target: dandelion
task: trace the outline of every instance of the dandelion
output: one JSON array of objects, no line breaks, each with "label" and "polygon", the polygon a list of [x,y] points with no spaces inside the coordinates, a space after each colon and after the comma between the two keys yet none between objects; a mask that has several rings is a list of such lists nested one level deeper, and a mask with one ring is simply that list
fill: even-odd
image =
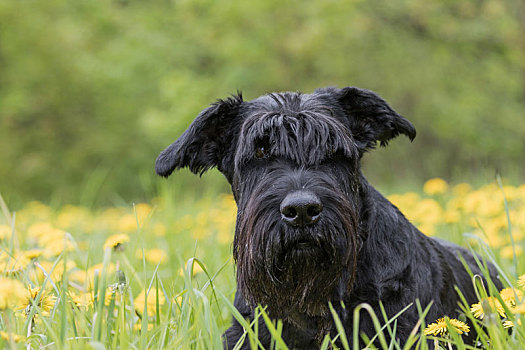
[{"label": "dandelion", "polygon": [[38,240],[41,236],[42,237],[46,236],[50,234],[55,230],[53,226],[50,223],[46,222],[36,222],[38,223],[33,223],[27,230],[27,235],[31,238],[37,239]]},{"label": "dandelion", "polygon": [[[469,326],[463,322],[452,318],[444,317],[440,318],[433,323],[427,326],[424,331],[424,335],[434,335],[434,336],[447,334],[449,331],[451,329],[455,331],[460,334],[467,333],[470,331]],[[447,327],[449,324],[452,328]]]},{"label": "dandelion", "polygon": [[58,262],[55,267],[53,262],[43,261],[34,265],[41,265],[36,270],[36,276],[37,280],[42,284],[45,279],[47,273],[50,277],[53,282],[59,282],[63,280],[64,268],[66,272],[66,273],[75,268],[76,266],[75,261],[68,260],[64,267],[64,262],[62,261]]},{"label": "dandelion", "polygon": [[5,253],[0,253],[0,272],[10,274],[16,273],[25,269],[29,265],[30,261],[23,253],[17,252],[12,256]]},{"label": "dandelion", "polygon": [[44,251],[41,249],[31,249],[23,252],[24,257],[29,260],[33,260],[37,259],[44,254]]},{"label": "dandelion", "polygon": [[467,183],[461,183],[455,186],[454,186],[452,190],[454,194],[458,197],[460,197],[464,196],[469,193],[472,189],[471,185]]},{"label": "dandelion", "polygon": [[85,285],[86,284],[90,281],[87,271],[82,270],[78,269],[73,269],[69,274],[69,281],[77,284],[81,286]]},{"label": "dandelion", "polygon": [[131,214],[124,214],[118,219],[117,223],[117,227],[119,231],[127,232],[131,232],[136,231],[138,227],[137,224],[137,219],[135,215]]},{"label": "dandelion", "polygon": [[146,290],[142,290],[136,298],[135,297],[134,304],[135,310],[140,314],[143,312],[145,304],[147,304],[147,309],[151,311],[156,309],[156,304],[157,296],[158,294],[159,306],[164,305],[165,301],[164,295],[161,290],[157,290],[156,288],[151,288],[146,299]]},{"label": "dandelion", "polygon": [[[203,272],[201,265],[196,262],[194,262],[192,267],[193,267],[192,275],[194,276],[195,274]],[[180,276],[184,276],[185,272],[188,268],[188,263],[186,263],[184,268],[182,268],[179,270],[179,274]]]},{"label": "dandelion", "polygon": [[479,319],[483,319],[487,310],[492,312],[495,311],[502,317],[505,317],[505,311],[499,300],[493,297],[489,297],[471,306],[471,311],[474,316]]},{"label": "dandelion", "polygon": [[172,302],[173,304],[177,304],[180,307],[182,307],[183,297],[182,295],[179,295],[177,296],[173,298],[172,297]]},{"label": "dandelion", "polygon": [[119,289],[112,286],[109,286],[106,290],[104,294],[104,304],[105,306],[109,306],[113,300],[117,306],[120,302],[120,295],[121,295],[118,290]]},{"label": "dandelion", "polygon": [[145,260],[154,265],[166,263],[168,259],[168,255],[164,250],[157,248],[145,251]]},{"label": "dandelion", "polygon": [[68,293],[71,302],[77,306],[77,308],[82,309],[86,309],[94,305],[94,298],[93,293],[85,293],[77,294],[73,292]]},{"label": "dandelion", "polygon": [[[151,205],[146,203],[139,203],[135,205],[135,210],[137,218],[140,224],[142,224],[148,217],[151,213],[152,209]],[[136,220],[135,223],[135,227],[134,227],[136,230]]]},{"label": "dandelion", "polygon": [[117,234],[109,237],[106,241],[104,245],[104,249],[111,248],[115,250],[123,250],[123,244],[129,242],[130,240],[129,236],[126,234]]},{"label": "dandelion", "polygon": [[456,223],[460,222],[461,218],[461,213],[457,210],[450,209],[452,210],[447,210],[444,214],[444,221],[447,223]]},{"label": "dandelion", "polygon": [[522,324],[522,323],[521,319],[517,319],[517,321],[515,324],[515,322],[512,321],[507,319],[508,320],[503,321],[502,326],[505,328],[510,328],[515,327],[516,324],[517,323],[518,326],[521,326]]},{"label": "dandelion", "polygon": [[518,282],[519,283],[517,283],[520,288],[524,288],[525,286],[525,274],[524,274],[520,276],[519,275]]},{"label": "dandelion", "polygon": [[44,249],[43,255],[47,258],[55,257],[66,251],[69,252],[74,250],[75,246],[72,241],[69,235],[66,232],[63,236],[58,236],[53,240],[46,241],[44,244],[42,241],[41,245],[45,248]]},{"label": "dandelion", "polygon": [[440,178],[434,178],[429,180],[424,184],[423,189],[424,192],[429,195],[434,195],[446,193],[448,189],[448,185],[446,181]]},{"label": "dandelion", "polygon": [[0,278],[0,310],[11,309],[17,308],[20,304],[22,300],[22,296],[25,291],[24,285],[20,281],[7,278]]},{"label": "dandelion", "polygon": [[503,247],[500,251],[500,255],[502,258],[509,259],[509,260],[514,258],[514,252],[518,258],[519,257],[523,254],[523,248],[520,246],[515,246],[510,245]]},{"label": "dandelion", "polygon": [[69,229],[75,228],[84,232],[88,232],[92,231],[93,227],[93,221],[90,212],[85,208],[71,205],[67,205],[63,207],[56,219],[56,223],[58,227]]},{"label": "dandelion", "polygon": [[510,310],[515,314],[525,314],[525,304],[520,304]]},{"label": "dandelion", "polygon": [[[93,285],[95,280],[95,276],[99,276],[98,277],[102,276],[104,267],[103,263],[101,263],[94,265],[88,269],[87,273],[87,277],[89,277],[89,281],[88,282],[92,285]],[[109,263],[106,268],[106,275],[111,275],[115,274],[116,270],[116,265],[113,263]]]},{"label": "dandelion", "polygon": [[[37,308],[36,313],[37,313],[43,316],[49,316],[49,312],[54,306],[56,302],[56,297],[44,289],[43,291],[41,287],[33,287],[29,284],[24,294],[24,298],[21,304],[21,309],[25,309],[23,310],[28,317],[32,309],[35,305]],[[40,298],[37,300],[39,294],[40,292]]]},{"label": "dandelion", "polygon": [[25,340],[25,337],[12,333],[8,333],[4,331],[0,331],[0,338],[6,341],[8,341],[12,340],[16,343],[20,342]]},{"label": "dandelion", "polygon": [[[508,307],[510,309],[516,306],[517,302],[517,301],[521,301],[523,298],[523,293],[522,291],[511,288],[506,288],[502,290],[501,289],[500,294],[501,298]],[[516,300],[516,296],[517,298],[519,300]]]},{"label": "dandelion", "polygon": [[[140,322],[138,323],[137,323],[133,326],[133,330],[137,332],[142,330],[142,323]],[[147,328],[148,332],[149,331],[154,328],[154,324],[150,323],[148,323]]]}]

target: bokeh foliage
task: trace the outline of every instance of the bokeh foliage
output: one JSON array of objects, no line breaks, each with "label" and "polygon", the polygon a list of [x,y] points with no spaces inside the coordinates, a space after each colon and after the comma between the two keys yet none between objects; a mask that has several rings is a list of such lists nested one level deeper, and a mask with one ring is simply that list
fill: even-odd
[{"label": "bokeh foliage", "polygon": [[117,194],[126,199],[144,199],[156,186],[153,164],[158,152],[177,137],[200,110],[216,99],[241,90],[248,100],[269,91],[298,90],[309,92],[318,87],[355,85],[375,90],[416,125],[418,136],[412,145],[397,140],[386,150],[367,156],[368,174],[385,182],[425,179],[434,176],[463,179],[482,170],[520,173],[525,153],[525,4],[516,0],[446,1],[395,0],[341,1],[256,0],[252,1],[131,1],[1,0],[0,8],[0,191],[11,200],[33,198],[46,200],[51,196],[70,202],[107,201]]}]

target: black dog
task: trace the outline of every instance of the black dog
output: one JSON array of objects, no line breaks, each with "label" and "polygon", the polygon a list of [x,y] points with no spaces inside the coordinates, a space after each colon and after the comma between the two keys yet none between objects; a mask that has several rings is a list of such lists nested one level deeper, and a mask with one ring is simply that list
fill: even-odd
[{"label": "black dog", "polygon": [[[256,304],[264,305],[270,317],[284,320],[283,338],[291,347],[309,349],[317,347],[325,335],[336,332],[329,306],[331,302],[351,338],[353,310],[359,303],[369,303],[380,316],[380,301],[390,318],[418,298],[423,306],[433,303],[426,317],[428,323],[444,315],[457,316],[459,297],[454,289],[457,285],[469,303],[477,302],[471,278],[458,257],[463,256],[474,274],[482,274],[471,252],[456,245],[425,236],[406,219],[401,212],[370,185],[360,171],[360,160],[365,152],[374,148],[378,142],[383,146],[400,133],[413,140],[416,134],[415,127],[373,92],[353,87],[317,89],[313,94],[287,93],[273,93],[245,103],[241,95],[218,101],[200,113],[182,136],[159,155],[156,164],[156,173],[166,177],[175,169],[186,167],[199,175],[212,167],[217,167],[230,183],[238,208],[233,253],[237,266],[237,291],[234,304],[244,317],[252,319]],[[418,322],[419,316],[416,307],[412,306],[397,319],[396,336],[402,344]],[[225,334],[225,347],[232,348],[245,331],[235,319]],[[359,329],[370,337],[376,333],[370,318],[363,314]],[[261,319],[258,338],[265,347],[270,346],[270,336]],[[494,267],[489,266],[491,278],[501,289]],[[245,341],[243,349],[250,345]]]}]

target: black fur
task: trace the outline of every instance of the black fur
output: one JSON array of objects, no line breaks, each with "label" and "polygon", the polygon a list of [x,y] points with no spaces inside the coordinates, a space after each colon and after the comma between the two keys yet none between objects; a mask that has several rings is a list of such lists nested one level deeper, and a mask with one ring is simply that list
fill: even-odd
[{"label": "black fur", "polygon": [[[186,167],[198,175],[215,166],[223,173],[231,185],[238,208],[233,253],[237,266],[237,291],[234,304],[244,317],[253,319],[255,305],[266,305],[269,316],[284,320],[283,337],[290,347],[301,349],[316,348],[326,333],[337,333],[327,303],[332,303],[343,323],[350,339],[352,332],[352,311],[359,303],[367,302],[380,315],[380,301],[390,318],[418,298],[423,306],[433,303],[425,320],[430,322],[444,315],[457,316],[459,299],[453,287],[458,286],[469,303],[477,302],[471,279],[457,255],[464,256],[474,274],[482,274],[469,251],[452,244],[425,236],[406,219],[401,212],[370,185],[360,171],[359,161],[365,152],[402,134],[413,140],[416,134],[414,126],[373,92],[353,87],[340,89],[332,88],[317,89],[313,94],[287,93],[272,93],[245,103],[240,95],[216,102],[199,115],[181,137],[160,154],[155,165],[158,175],[169,176],[174,169]],[[308,225],[291,225],[283,216],[282,202],[291,193],[317,199],[323,211]],[[403,343],[420,318],[414,305],[398,318],[396,335]],[[233,325],[225,332],[225,348],[233,348],[245,330],[233,319]],[[371,319],[364,314],[359,329],[370,337],[375,334]],[[269,347],[270,336],[262,322],[258,335],[262,344]],[[489,265],[492,280],[501,288],[493,267]],[[247,340],[242,348],[250,348]]]}]

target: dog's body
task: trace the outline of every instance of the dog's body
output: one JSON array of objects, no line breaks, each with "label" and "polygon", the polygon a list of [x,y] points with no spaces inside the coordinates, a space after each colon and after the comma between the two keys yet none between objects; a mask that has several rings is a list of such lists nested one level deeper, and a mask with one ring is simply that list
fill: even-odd
[{"label": "dog's body", "polygon": [[[312,94],[287,93],[266,95],[249,102],[243,101],[241,96],[219,101],[202,112],[180,138],[161,153],[157,160],[156,172],[168,177],[175,168],[187,167],[195,173],[202,173],[211,167],[217,167],[231,184],[238,211],[233,253],[237,266],[237,291],[234,304],[244,317],[252,319],[256,304],[264,305],[269,316],[283,320],[283,338],[290,347],[309,350],[318,346],[327,333],[337,334],[329,306],[330,301],[351,338],[354,309],[360,303],[368,303],[381,316],[380,302],[390,318],[418,299],[423,307],[433,302],[425,319],[430,322],[444,315],[457,316],[459,297],[454,289],[456,285],[469,303],[477,302],[470,276],[457,255],[463,256],[473,274],[482,275],[475,258],[466,250],[450,243],[427,237],[419,231],[386,199],[369,184],[360,171],[359,164],[361,157],[379,142],[383,145],[400,133],[414,139],[415,130],[411,123],[391,109],[385,101],[372,92],[352,87],[318,89]],[[396,338],[404,343],[420,317],[414,305],[397,317]],[[225,347],[232,349],[245,331],[235,319],[225,334]],[[361,312],[360,331],[371,337],[376,333],[370,317]],[[259,340],[266,347],[270,345],[270,334],[260,319]],[[501,287],[493,267],[489,266],[491,278],[497,287]],[[246,340],[242,348],[250,348]]]}]

